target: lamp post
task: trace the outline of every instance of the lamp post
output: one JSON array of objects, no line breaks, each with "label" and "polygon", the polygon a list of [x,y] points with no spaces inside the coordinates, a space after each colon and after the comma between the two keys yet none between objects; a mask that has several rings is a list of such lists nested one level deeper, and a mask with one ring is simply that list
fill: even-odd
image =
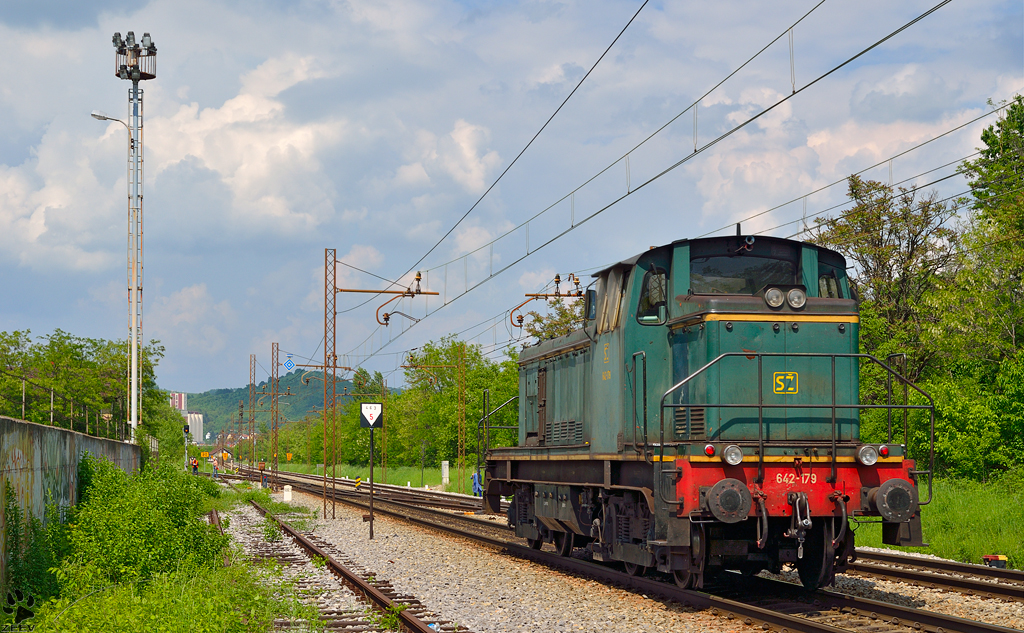
[{"label": "lamp post", "polygon": [[118,121],[128,129],[129,135],[128,175],[129,195],[128,273],[130,347],[129,391],[130,441],[135,443],[138,423],[139,399],[139,377],[138,354],[142,315],[142,253],[143,217],[142,210],[143,188],[143,92],[139,87],[139,81],[156,78],[156,48],[149,33],[144,33],[140,44],[136,42],[134,32],[129,31],[123,41],[119,32],[113,35],[112,42],[115,49],[115,76],[133,82],[129,94],[129,101],[132,105],[131,126],[118,119],[110,117],[99,111],[93,111],[92,115],[95,119]]}]

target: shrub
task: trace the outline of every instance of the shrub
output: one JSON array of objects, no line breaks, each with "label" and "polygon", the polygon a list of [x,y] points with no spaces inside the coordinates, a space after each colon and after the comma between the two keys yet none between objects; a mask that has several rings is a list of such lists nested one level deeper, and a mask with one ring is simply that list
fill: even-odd
[{"label": "shrub", "polygon": [[92,460],[93,480],[86,498],[77,508],[75,524],[69,536],[72,555],[63,563],[60,576],[63,584],[74,593],[98,584],[145,581],[155,574],[171,572],[177,569],[195,569],[211,564],[228,541],[212,526],[200,519],[207,494],[204,479],[185,475],[166,462],[160,469],[129,475],[107,461]]}]

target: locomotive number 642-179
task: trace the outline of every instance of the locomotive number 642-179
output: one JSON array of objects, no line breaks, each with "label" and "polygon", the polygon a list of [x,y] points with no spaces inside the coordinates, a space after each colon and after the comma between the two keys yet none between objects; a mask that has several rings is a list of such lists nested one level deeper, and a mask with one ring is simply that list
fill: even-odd
[{"label": "locomotive number 642-179", "polygon": [[[707,577],[728,569],[748,574],[792,563],[809,589],[831,584],[855,552],[851,521],[880,523],[885,544],[922,545],[920,508],[930,502],[934,453],[934,409],[930,397],[896,371],[896,361],[859,353],[859,313],[841,254],[806,242],[738,235],[676,242],[653,248],[599,272],[585,294],[584,327],[524,349],[519,357],[518,446],[488,449],[484,507],[498,512],[502,497],[510,498],[508,523],[535,548],[549,540],[566,557],[577,547],[586,548],[596,560],[620,561],[631,574],[653,569],[670,573],[682,587],[700,587]],[[861,376],[881,376],[880,399],[865,410],[859,399]],[[883,416],[873,428],[887,429],[883,437],[861,438],[861,416]],[[911,454],[928,459],[928,468],[918,468]],[[908,446],[908,435],[926,438],[919,446]]]}]

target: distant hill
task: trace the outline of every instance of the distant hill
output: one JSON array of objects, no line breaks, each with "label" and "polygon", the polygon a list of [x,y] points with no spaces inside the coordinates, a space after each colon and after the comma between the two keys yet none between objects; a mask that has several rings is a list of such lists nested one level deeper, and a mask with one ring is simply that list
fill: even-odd
[{"label": "distant hill", "polygon": [[[212,433],[212,437],[225,428],[233,428],[237,421],[239,401],[245,406],[244,420],[248,421],[248,385],[242,387],[230,389],[217,389],[204,392],[188,394],[188,410],[205,414],[204,432]],[[280,398],[280,414],[282,421],[298,421],[310,414],[315,408],[317,412],[322,411],[323,403],[323,385],[320,372],[312,372],[305,376],[310,384],[303,384],[302,377],[304,372],[297,370],[280,377],[280,391],[285,394],[289,389],[292,395]],[[266,395],[261,406],[257,404],[256,409],[266,409],[268,412],[256,413],[257,424],[261,421],[270,422],[270,398]],[[346,386],[350,392],[354,391],[351,381],[338,381],[336,390],[340,394]],[[269,383],[265,381],[256,385],[256,392],[269,391]],[[338,404],[343,404],[344,400],[339,399]]]}]

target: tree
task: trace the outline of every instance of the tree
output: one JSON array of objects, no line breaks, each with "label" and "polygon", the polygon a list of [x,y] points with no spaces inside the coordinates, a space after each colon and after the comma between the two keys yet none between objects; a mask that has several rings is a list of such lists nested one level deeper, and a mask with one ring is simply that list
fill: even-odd
[{"label": "tree", "polygon": [[850,279],[863,302],[861,311],[878,318],[878,323],[866,323],[862,328],[861,343],[866,352],[878,354],[896,351],[893,344],[909,349],[911,357],[908,369],[912,379],[920,376],[933,354],[920,345],[923,329],[937,321],[938,316],[924,300],[943,280],[954,276],[958,262],[959,231],[951,225],[957,207],[939,201],[935,192],[919,196],[917,190],[900,187],[896,190],[882,183],[850,176],[847,197],[854,203],[850,209],[833,218],[816,218],[819,227],[810,234],[812,241],[842,253],[853,266]]},{"label": "tree", "polygon": [[571,298],[567,301],[561,297],[557,297],[548,302],[549,313],[543,315],[536,311],[529,311],[527,314],[528,320],[523,327],[527,335],[537,340],[544,340],[562,336],[582,328],[584,323],[583,306],[582,298]]},{"label": "tree", "polygon": [[972,161],[965,161],[960,170],[968,178],[973,197],[973,206],[979,213],[980,219],[994,222],[1006,233],[1021,235],[1024,231],[1024,216],[1021,212],[1021,201],[1024,196],[1024,100],[1021,95],[1016,95],[1010,102],[995,124],[982,131],[981,140],[984,146],[979,148],[979,157]]}]

